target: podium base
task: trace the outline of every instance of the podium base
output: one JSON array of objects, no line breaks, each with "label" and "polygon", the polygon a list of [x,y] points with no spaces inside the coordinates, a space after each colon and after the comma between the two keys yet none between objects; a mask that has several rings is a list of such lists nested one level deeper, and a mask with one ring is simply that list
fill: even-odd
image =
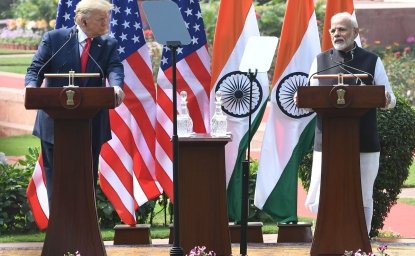
[{"label": "podium base", "polygon": [[[263,238],[262,229],[263,223],[261,222],[248,222],[247,231],[247,242],[250,243],[263,243]],[[231,240],[231,243],[240,243],[241,225],[238,225],[233,223],[229,223],[229,228]]]},{"label": "podium base", "polygon": [[150,225],[148,224],[137,224],[133,226],[121,224],[120,225],[116,225],[114,228],[115,232],[114,237],[114,245],[134,245],[147,244],[151,244]]},{"label": "podium base", "polygon": [[295,224],[286,224],[278,223],[278,227],[279,229],[278,234],[277,243],[311,243],[312,241],[312,236],[311,227],[312,223],[304,222],[299,222]]}]

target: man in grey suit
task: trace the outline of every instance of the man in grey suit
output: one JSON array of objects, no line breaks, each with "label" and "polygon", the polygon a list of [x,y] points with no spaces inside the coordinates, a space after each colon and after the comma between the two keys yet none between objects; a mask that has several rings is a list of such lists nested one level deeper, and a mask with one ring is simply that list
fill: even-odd
[{"label": "man in grey suit", "polygon": [[[118,46],[117,41],[107,35],[109,28],[109,13],[113,6],[105,0],[82,0],[77,4],[75,12],[75,27],[58,29],[45,33],[37,51],[27,71],[25,82],[25,87],[40,87],[43,82],[45,73],[67,73],[72,70],[76,73],[99,73],[101,78],[75,78],[75,85],[82,87],[104,87],[106,78],[110,86],[114,87],[116,106],[120,105],[124,97],[122,89],[124,82],[124,70],[117,51]],[[41,139],[41,148],[43,159],[43,164],[46,176],[46,184],[50,203],[52,191],[54,128],[53,119],[43,111],[39,109],[36,119],[33,134]],[[98,163],[101,146],[107,141],[111,139],[111,133],[109,117],[109,112],[106,108],[96,114],[92,121],[92,154],[95,186],[97,182]],[[60,87],[68,85],[68,78],[50,78],[45,81],[45,87]],[[80,62],[85,63],[83,67]]]}]

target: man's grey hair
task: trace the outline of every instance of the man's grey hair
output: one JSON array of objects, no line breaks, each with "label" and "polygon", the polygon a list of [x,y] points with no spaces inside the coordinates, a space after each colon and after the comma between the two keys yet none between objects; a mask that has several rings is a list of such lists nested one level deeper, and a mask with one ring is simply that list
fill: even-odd
[{"label": "man's grey hair", "polygon": [[358,28],[358,24],[354,16],[347,12],[340,12],[342,13],[338,13],[332,16],[331,21],[333,21],[335,19],[342,19],[349,20],[351,23],[353,28]]},{"label": "man's grey hair", "polygon": [[99,10],[108,12],[113,9],[113,5],[106,0],[82,0],[76,5],[75,14],[75,20],[77,24],[80,24],[81,19],[84,18],[88,18],[91,14],[92,11]]}]

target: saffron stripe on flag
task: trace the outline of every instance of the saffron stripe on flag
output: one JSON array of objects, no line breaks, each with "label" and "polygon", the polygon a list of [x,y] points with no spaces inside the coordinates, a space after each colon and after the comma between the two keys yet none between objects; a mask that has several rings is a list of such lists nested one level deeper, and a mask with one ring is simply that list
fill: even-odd
[{"label": "saffron stripe on flag", "polygon": [[[212,79],[210,95],[210,110],[213,115],[215,106],[215,95],[217,90],[221,90],[223,102],[222,107],[227,116],[228,124],[228,130],[232,135],[232,141],[226,144],[225,148],[226,154],[226,178],[228,205],[228,213],[231,220],[235,221],[239,221],[241,217],[242,169],[242,160],[246,160],[246,151],[249,143],[248,138],[249,133],[251,141],[257,129],[261,120],[269,94],[269,85],[268,78],[266,73],[259,73],[254,84],[254,106],[250,112],[249,104],[249,78],[243,73],[239,71],[239,67],[243,53],[249,37],[254,36],[259,36],[259,30],[252,0],[240,0],[236,1],[221,1],[220,4],[214,39],[212,62]],[[248,134],[249,124],[249,116],[252,116],[251,125],[251,129]]]},{"label": "saffron stripe on flag", "polygon": [[267,213],[276,221],[284,223],[292,221],[298,221],[297,212],[297,172],[301,161],[306,152],[311,149],[314,133],[314,114],[295,107],[294,100],[294,94],[299,86],[306,86],[308,75],[313,59],[320,51],[318,32],[313,0],[289,0],[287,4],[273,78],[270,106],[270,112],[264,134],[256,182],[254,204]]},{"label": "saffron stripe on flag", "polygon": [[[356,19],[353,0],[340,0],[342,1],[334,0],[327,0],[326,7],[326,11],[324,21],[323,30],[322,47],[322,51],[325,51],[333,47],[332,46],[331,37],[329,33],[329,30],[331,26],[331,17],[335,14],[341,12],[347,12],[354,16]],[[358,45],[361,46],[360,36],[358,36],[355,40]]]}]

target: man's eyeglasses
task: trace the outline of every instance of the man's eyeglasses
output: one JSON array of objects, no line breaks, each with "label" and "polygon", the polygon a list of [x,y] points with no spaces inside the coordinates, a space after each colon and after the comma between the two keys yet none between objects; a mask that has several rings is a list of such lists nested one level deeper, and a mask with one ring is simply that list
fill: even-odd
[{"label": "man's eyeglasses", "polygon": [[337,28],[333,28],[329,29],[329,33],[332,35],[335,34],[336,30],[340,32],[341,33],[343,33],[347,31],[348,29],[343,27],[339,27]]}]

